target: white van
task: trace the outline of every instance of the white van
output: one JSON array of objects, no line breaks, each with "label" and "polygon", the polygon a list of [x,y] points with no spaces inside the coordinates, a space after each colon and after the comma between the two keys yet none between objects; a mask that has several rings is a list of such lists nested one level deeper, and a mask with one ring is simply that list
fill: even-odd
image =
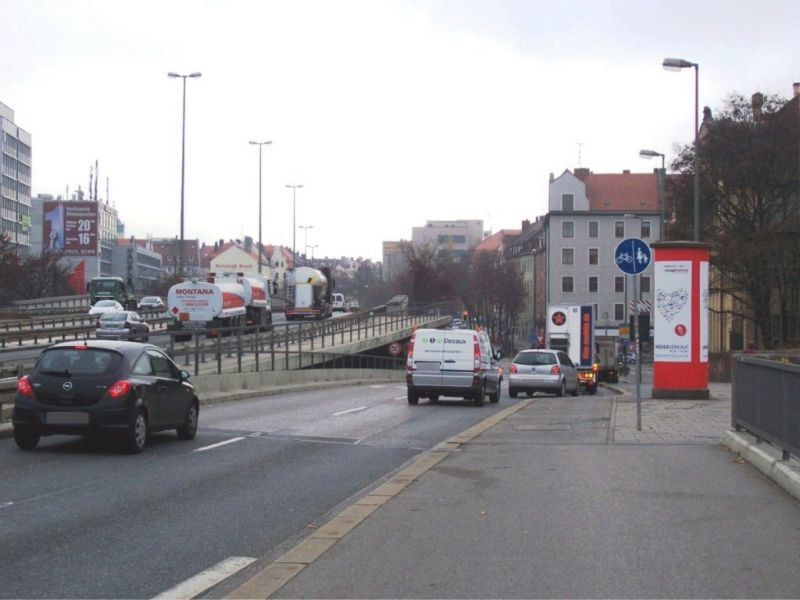
[{"label": "white van", "polygon": [[347,307],[344,295],[341,293],[333,293],[331,297],[332,310],[335,312],[340,311],[342,312],[347,310]]},{"label": "white van", "polygon": [[471,400],[477,405],[482,405],[487,394],[492,403],[499,402],[502,380],[501,372],[496,362],[501,355],[493,350],[488,336],[485,332],[468,329],[451,330],[419,329],[413,335],[409,343],[406,370],[408,404],[417,405],[420,397],[426,397],[434,403],[441,396],[455,396]]}]

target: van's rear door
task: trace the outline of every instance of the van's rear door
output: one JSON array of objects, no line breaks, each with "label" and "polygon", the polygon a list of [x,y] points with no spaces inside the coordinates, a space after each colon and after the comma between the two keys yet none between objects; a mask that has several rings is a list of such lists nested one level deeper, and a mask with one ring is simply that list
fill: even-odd
[{"label": "van's rear door", "polygon": [[429,386],[438,388],[442,386],[442,357],[443,343],[442,332],[437,330],[426,331],[420,330],[414,335],[414,346],[413,357],[414,367],[412,378],[414,385],[421,387]]},{"label": "van's rear door", "polygon": [[472,387],[474,363],[474,349],[476,333],[470,330],[449,330],[443,332],[442,371],[442,385],[446,388],[467,388]]}]

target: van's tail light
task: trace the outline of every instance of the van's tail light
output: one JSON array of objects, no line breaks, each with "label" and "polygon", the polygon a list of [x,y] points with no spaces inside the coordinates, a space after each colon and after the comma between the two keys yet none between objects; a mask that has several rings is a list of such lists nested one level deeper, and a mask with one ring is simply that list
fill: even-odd
[{"label": "van's tail light", "polygon": [[120,380],[115,383],[109,387],[108,392],[109,397],[113,399],[118,399],[123,397],[131,391],[132,387],[132,383],[128,380]]},{"label": "van's tail light", "polygon": [[408,347],[406,369],[409,374],[413,369],[413,353],[415,336],[412,336],[409,342]]},{"label": "van's tail light", "polygon": [[17,392],[24,396],[30,397],[34,397],[33,389],[27,376],[24,376],[17,380]]},{"label": "van's tail light", "polygon": [[481,354],[480,347],[477,335],[473,335],[474,345],[474,370],[476,373],[480,371],[481,363]]},{"label": "van's tail light", "polygon": [[550,370],[551,375],[559,375],[561,372],[560,366],[558,365],[554,365],[553,367],[552,365],[551,372]]},{"label": "van's tail light", "polygon": [[509,369],[510,373],[515,374],[519,371],[518,370],[516,364],[511,364]]}]

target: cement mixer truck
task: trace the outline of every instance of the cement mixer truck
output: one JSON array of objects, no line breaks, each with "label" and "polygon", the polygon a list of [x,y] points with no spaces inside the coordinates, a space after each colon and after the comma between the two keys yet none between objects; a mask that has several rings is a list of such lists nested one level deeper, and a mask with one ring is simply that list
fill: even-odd
[{"label": "cement mixer truck", "polygon": [[330,269],[324,268],[318,270],[310,267],[299,267],[294,270],[293,276],[289,281],[289,298],[285,307],[285,316],[287,321],[306,319],[323,319],[332,316],[332,305],[331,298],[334,282],[330,275]]}]

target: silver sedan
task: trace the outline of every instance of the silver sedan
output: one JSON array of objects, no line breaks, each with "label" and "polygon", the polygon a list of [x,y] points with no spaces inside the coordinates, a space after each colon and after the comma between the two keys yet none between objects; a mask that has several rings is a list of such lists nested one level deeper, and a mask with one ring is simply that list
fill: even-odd
[{"label": "silver sedan", "polygon": [[579,382],[576,368],[566,353],[562,351],[538,349],[520,351],[511,364],[508,377],[509,394],[513,399],[520,392],[525,392],[529,396],[533,396],[535,392],[545,392],[563,396],[569,391],[573,396],[577,396],[579,392]]}]

